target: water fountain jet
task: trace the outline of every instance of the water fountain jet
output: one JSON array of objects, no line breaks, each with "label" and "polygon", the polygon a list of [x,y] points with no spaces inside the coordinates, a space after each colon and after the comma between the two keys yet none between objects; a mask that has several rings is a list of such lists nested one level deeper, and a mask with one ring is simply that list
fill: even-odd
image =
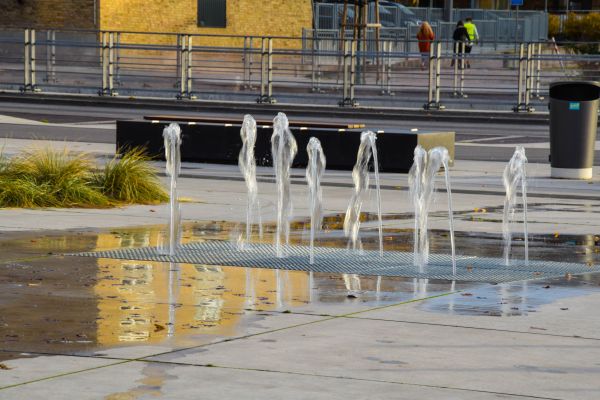
[{"label": "water fountain jet", "polygon": [[181,227],[180,229],[181,218],[180,205],[178,200],[177,183],[181,168],[181,153],[180,149],[181,143],[181,129],[177,123],[172,123],[164,129],[163,133],[166,164],[166,172],[170,179],[169,219],[167,233],[167,239],[163,245],[161,252],[170,255],[175,255],[180,246],[181,234]]},{"label": "water fountain jet", "polygon": [[381,199],[378,162],[376,143],[377,138],[375,133],[370,131],[366,131],[361,134],[361,139],[358,151],[356,164],[353,169],[352,174],[354,185],[354,192],[352,196],[345,215],[344,224],[344,231],[346,236],[350,238],[350,242],[353,250],[362,250],[362,245],[359,238],[360,222],[360,218],[363,200],[363,195],[369,188],[369,162],[372,157],[373,161],[374,171],[375,176],[377,203],[379,246],[380,255],[383,255],[383,239],[382,222]]},{"label": "water fountain jet", "polygon": [[[249,244],[252,232],[253,215],[256,215],[258,224],[259,236],[262,237],[262,223],[260,213],[260,203],[258,197],[258,190],[256,178],[256,165],[254,149],[257,135],[256,122],[253,117],[245,114],[240,132],[242,143],[242,148],[239,154],[238,160],[238,164],[245,181],[247,189],[246,224],[246,233],[245,242]],[[243,249],[243,242],[241,245]]]},{"label": "water fountain jet", "polygon": [[426,152],[421,146],[417,146],[414,151],[414,162],[409,172],[409,184],[411,197],[415,210],[414,253],[414,264],[419,267],[420,272],[424,272],[424,268],[429,262],[428,218],[430,207],[432,203],[435,183],[435,177],[440,168],[443,166],[445,171],[445,177],[446,189],[448,196],[448,206],[451,246],[451,255],[453,275],[456,275],[456,263],[452,201],[449,174],[449,164],[450,158],[447,149],[443,147],[436,147]]},{"label": "water fountain jet", "polygon": [[316,231],[321,228],[322,220],[322,198],[321,179],[324,173],[326,166],[326,159],[320,142],[317,138],[312,137],[307,145],[308,163],[306,170],[306,178],[309,189],[309,202],[311,222],[310,223],[310,264],[314,264],[314,241]]},{"label": "water fountain jet", "polygon": [[514,218],[518,187],[520,182],[522,195],[523,211],[525,265],[529,265],[528,252],[528,236],[527,213],[527,187],[526,166],[528,161],[525,153],[525,149],[521,146],[517,146],[513,155],[509,162],[506,166],[503,175],[503,181],[506,191],[506,195],[504,203],[503,222],[502,226],[503,230],[504,248],[504,261],[506,266],[510,266],[510,259],[512,236],[510,225]]},{"label": "water fountain jet", "polygon": [[271,145],[273,164],[276,179],[277,195],[277,224],[275,242],[276,257],[283,257],[282,235],[286,245],[289,244],[290,224],[293,211],[290,182],[290,169],[297,152],[297,146],[295,138],[289,128],[289,123],[285,113],[278,113],[273,122],[273,133],[271,139]]}]

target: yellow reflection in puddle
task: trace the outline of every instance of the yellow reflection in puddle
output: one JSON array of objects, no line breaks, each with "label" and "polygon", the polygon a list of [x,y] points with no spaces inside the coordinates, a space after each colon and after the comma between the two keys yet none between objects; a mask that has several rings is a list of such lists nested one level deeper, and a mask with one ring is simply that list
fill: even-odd
[{"label": "yellow reflection in puddle", "polygon": [[[245,310],[279,310],[304,304],[310,301],[310,275],[306,272],[203,265],[98,259],[98,281],[94,288],[98,301],[97,339],[99,345],[108,346],[136,342],[148,344],[161,342],[172,336],[180,337],[200,334],[229,336],[233,334]],[[98,234],[97,249],[107,249],[150,246],[156,246],[160,239],[160,227],[123,234]],[[198,239],[189,231],[183,231],[184,243]]]}]

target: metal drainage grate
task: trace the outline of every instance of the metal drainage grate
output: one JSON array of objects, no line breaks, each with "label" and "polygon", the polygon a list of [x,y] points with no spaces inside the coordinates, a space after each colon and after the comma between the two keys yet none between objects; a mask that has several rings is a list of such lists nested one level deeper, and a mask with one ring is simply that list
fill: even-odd
[{"label": "metal drainage grate", "polygon": [[450,256],[443,254],[431,254],[429,263],[422,274],[413,264],[413,254],[408,252],[386,251],[382,257],[378,251],[364,251],[359,254],[345,249],[318,247],[314,249],[315,263],[309,264],[309,246],[284,246],[286,257],[276,258],[273,246],[269,244],[250,244],[240,251],[233,243],[225,241],[210,240],[183,245],[177,254],[173,256],[160,254],[159,250],[153,247],[127,248],[105,251],[68,254],[73,256],[165,262],[275,269],[368,275],[397,276],[418,278],[497,283],[533,279],[560,277],[566,274],[580,274],[592,272],[600,272],[600,267],[580,264],[548,261],[531,261],[526,266],[523,260],[512,260],[510,266],[506,266],[501,258],[475,257],[457,257],[457,274],[453,277]]}]

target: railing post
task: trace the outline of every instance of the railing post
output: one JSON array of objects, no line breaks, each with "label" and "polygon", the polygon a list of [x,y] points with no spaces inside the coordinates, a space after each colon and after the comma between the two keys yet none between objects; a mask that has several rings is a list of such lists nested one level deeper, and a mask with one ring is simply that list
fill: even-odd
[{"label": "railing post", "polygon": [[530,112],[535,111],[529,105],[529,100],[528,99],[529,93],[527,88],[529,79],[528,73],[529,65],[528,58],[530,55],[530,46],[526,46],[522,42],[519,46],[518,80],[518,98],[517,105],[513,107],[513,111],[518,112]]},{"label": "railing post", "polygon": [[436,52],[436,63],[435,86],[435,99],[436,105],[438,109],[442,109],[443,107],[440,102],[441,78],[441,59],[442,43],[437,41]]},{"label": "railing post", "polygon": [[244,36],[243,43],[243,52],[242,56],[243,72],[243,88],[247,89],[250,85],[249,86],[248,69],[248,40],[249,40],[248,36]]},{"label": "railing post", "polygon": [[380,57],[381,63],[381,64],[377,66],[380,67],[380,72],[378,72],[378,76],[382,77],[379,81],[381,89],[381,95],[386,94],[386,75],[387,63],[386,65],[387,57],[386,59],[387,53],[387,41],[383,41],[381,44],[381,48],[380,49],[384,56]]},{"label": "railing post", "polygon": [[189,99],[195,99],[195,96],[193,94],[193,45],[192,40],[193,42],[193,36],[187,34],[187,61],[186,65],[187,69],[186,78],[186,94]]},{"label": "railing post", "polygon": [[37,87],[36,80],[36,33],[35,29],[31,29],[30,36],[30,54],[31,52],[30,61],[31,65],[30,72],[31,77],[30,80],[30,90],[35,92],[40,91]]},{"label": "railing post", "polygon": [[101,96],[107,95],[110,96],[115,96],[119,94],[114,89],[114,32],[101,32],[101,58],[102,80],[102,87],[97,94]]},{"label": "railing post", "polygon": [[56,82],[55,66],[56,58],[56,50],[55,45],[56,35],[55,31],[50,29],[46,31],[46,76],[44,80],[46,82]]},{"label": "railing post", "polygon": [[108,92],[107,94],[111,96],[115,96],[119,94],[114,90],[114,64],[115,60],[114,41],[114,32],[109,32],[108,36]]},{"label": "railing post", "polygon": [[349,96],[349,83],[348,85],[349,79],[349,45],[350,47],[349,41],[345,40],[344,39],[343,60],[343,95],[342,99],[339,104],[342,106],[344,105],[346,100]]},{"label": "railing post", "polygon": [[386,78],[387,84],[387,91],[388,95],[392,96],[395,94],[392,90],[392,68],[393,64],[392,57],[393,42],[389,41],[388,42],[388,47],[387,68],[387,74]]},{"label": "railing post", "polygon": [[265,38],[263,37],[261,41],[261,79],[260,96],[257,100],[258,103],[268,103],[272,104],[276,102],[272,95],[272,69],[273,71],[272,57],[273,45],[272,38]]},{"label": "railing post", "polygon": [[30,52],[31,44],[30,40],[31,36],[31,30],[28,28],[24,30],[24,84],[21,90],[22,92],[29,91],[31,87],[31,76],[30,72],[31,64],[31,50]]},{"label": "railing post", "polygon": [[354,98],[355,92],[356,66],[356,40],[345,40],[344,43],[343,68],[343,99],[339,102],[339,106],[343,107],[347,106],[354,107],[358,105]]},{"label": "railing post", "polygon": [[435,61],[434,52],[434,48],[433,43],[430,47],[429,55],[428,74],[428,94],[427,103],[423,106],[426,110],[430,108],[433,102],[434,94],[434,59]]},{"label": "railing post", "polygon": [[525,81],[525,106],[528,111],[530,107],[531,93],[533,86],[533,69],[534,65],[533,60],[533,52],[534,44],[528,43],[526,49],[526,71],[527,73]]},{"label": "railing post", "polygon": [[116,39],[114,51],[115,51],[115,76],[117,86],[122,84],[120,77],[121,79],[120,72],[120,63],[121,59],[120,55],[121,39],[121,32],[116,32]]},{"label": "railing post", "polygon": [[175,73],[176,77],[176,81],[174,86],[175,88],[180,87],[181,83],[181,68],[182,61],[181,57],[182,53],[182,35],[177,33],[176,38],[176,69]]},{"label": "railing post", "polygon": [[188,59],[187,40],[187,35],[180,35],[179,60],[180,58],[179,83],[179,93],[177,97],[178,99],[182,99],[186,96],[188,67],[187,66]]},{"label": "railing post", "polygon": [[535,97],[540,100],[541,100],[545,99],[541,96],[540,90],[541,76],[541,70],[542,66],[541,62],[542,50],[542,44],[541,42],[537,44],[537,59],[535,63],[536,64],[535,73]]},{"label": "railing post", "polygon": [[275,103],[275,99],[273,97],[273,39],[269,37],[268,42],[268,96],[267,102],[271,103]]},{"label": "railing post", "polygon": [[460,43],[456,41],[454,42],[453,55],[453,59],[452,63],[453,67],[453,97],[459,97],[459,78],[458,73],[459,75],[459,62],[458,58],[459,54],[459,47]]},{"label": "railing post", "polygon": [[28,28],[24,30],[24,85],[20,88],[22,93],[27,91],[36,92],[40,91],[36,84],[36,48],[35,29],[30,29]]},{"label": "railing post", "polygon": [[262,103],[264,98],[266,97],[266,54],[266,38],[262,37],[261,40],[261,57],[260,61],[261,65],[260,91],[259,99],[258,97],[257,101],[258,103]]},{"label": "railing post", "polygon": [[459,92],[459,96],[463,98],[467,98],[467,96],[464,92],[465,71],[466,51],[466,43],[461,41],[460,46],[461,50],[460,57],[460,79]]},{"label": "railing post", "polygon": [[428,110],[435,109],[440,110],[445,108],[440,102],[441,76],[441,52],[442,46],[441,42],[435,42],[430,46],[429,69],[428,98],[428,102],[424,105],[424,109]]},{"label": "railing post", "polygon": [[107,66],[108,62],[107,45],[107,32],[100,31],[101,39],[101,55],[100,59],[102,72],[102,84],[101,88],[98,93],[99,97],[105,95],[108,91],[108,70]]},{"label": "railing post", "polygon": [[351,54],[350,59],[351,63],[350,68],[350,105],[354,107],[359,104],[355,101],[355,87],[356,81],[357,63],[358,59],[357,58],[357,41],[353,40],[351,43]]}]

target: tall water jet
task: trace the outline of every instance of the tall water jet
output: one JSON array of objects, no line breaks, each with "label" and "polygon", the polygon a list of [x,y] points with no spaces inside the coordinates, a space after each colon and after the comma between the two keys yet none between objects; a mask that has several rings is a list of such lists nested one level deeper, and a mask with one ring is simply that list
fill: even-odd
[{"label": "tall water jet", "polygon": [[306,170],[306,178],[309,190],[309,202],[311,223],[310,224],[310,264],[314,264],[314,241],[316,231],[320,229],[322,224],[322,198],[321,179],[324,173],[326,166],[326,159],[320,142],[317,138],[312,137],[307,145],[308,163]]},{"label": "tall water jet", "polygon": [[246,234],[245,241],[249,243],[252,232],[253,216],[256,215],[259,229],[259,234],[262,238],[262,223],[260,213],[260,204],[258,198],[258,190],[256,178],[256,163],[254,150],[257,136],[256,122],[251,115],[245,115],[240,132],[242,143],[242,148],[239,154],[238,160],[238,164],[245,181],[247,189],[246,226]]},{"label": "tall water jet", "polygon": [[293,208],[291,195],[290,178],[290,168],[297,152],[297,146],[296,141],[289,128],[288,119],[284,113],[278,113],[273,122],[273,133],[271,139],[271,145],[273,164],[276,179],[277,193],[277,224],[275,241],[276,257],[283,257],[282,240],[282,235],[286,245],[289,243],[290,223],[292,216]]},{"label": "tall water jet", "polygon": [[451,191],[449,175],[449,164],[450,158],[447,149],[443,147],[436,147],[426,152],[421,146],[417,146],[414,151],[414,162],[409,172],[409,183],[411,198],[414,206],[415,212],[414,253],[414,264],[423,272],[424,267],[428,264],[429,256],[428,223],[428,217],[430,208],[433,198],[435,183],[435,177],[441,166],[444,166],[446,189],[448,196],[448,204],[453,274],[456,275],[456,264],[453,215]]},{"label": "tall water jet", "polygon": [[366,131],[361,134],[361,139],[356,162],[352,174],[354,185],[354,191],[345,215],[344,224],[344,231],[346,236],[350,238],[350,242],[353,250],[361,250],[362,246],[359,239],[360,217],[363,202],[362,197],[369,187],[369,159],[373,159],[374,170],[376,185],[379,243],[379,250],[381,255],[383,255],[382,215],[381,206],[381,198],[376,141],[376,134],[370,131]]},{"label": "tall water jet", "polygon": [[181,168],[181,154],[180,150],[181,142],[181,129],[177,123],[172,123],[163,130],[166,165],[166,172],[170,179],[169,221],[168,226],[167,239],[163,247],[162,251],[170,256],[175,254],[180,245],[181,233],[180,224],[181,220],[180,205],[178,200],[177,183]]},{"label": "tall water jet", "polygon": [[510,225],[514,218],[515,210],[517,199],[517,191],[520,183],[522,195],[524,236],[525,260],[526,265],[528,265],[528,237],[527,214],[527,187],[526,166],[528,161],[525,154],[525,149],[521,146],[517,146],[515,152],[504,170],[503,177],[503,181],[506,192],[504,204],[503,223],[504,255],[505,265],[509,266],[510,258],[512,235]]}]

